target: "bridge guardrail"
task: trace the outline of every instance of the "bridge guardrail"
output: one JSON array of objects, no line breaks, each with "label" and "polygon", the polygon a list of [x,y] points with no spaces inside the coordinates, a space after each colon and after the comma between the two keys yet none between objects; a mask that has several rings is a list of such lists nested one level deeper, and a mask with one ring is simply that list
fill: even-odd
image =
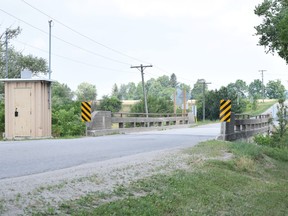
[{"label": "bridge guardrail", "polygon": [[231,141],[243,139],[248,139],[255,135],[255,134],[264,133],[269,133],[270,131],[271,115],[269,114],[260,115],[256,116],[253,116],[245,114],[236,114],[236,116],[233,112],[231,115],[231,121],[229,122],[222,122],[221,127],[221,135],[217,138],[222,140]]},{"label": "bridge guardrail", "polygon": [[186,114],[162,113],[149,113],[149,117],[146,117],[146,113],[123,113],[125,112],[112,113],[109,111],[96,111],[92,113],[92,121],[88,125],[87,131],[89,135],[93,136],[94,135],[101,134],[117,133],[122,131],[133,130],[146,130],[153,127],[164,128],[177,126],[184,126],[188,124],[192,124],[194,121],[192,113]]}]

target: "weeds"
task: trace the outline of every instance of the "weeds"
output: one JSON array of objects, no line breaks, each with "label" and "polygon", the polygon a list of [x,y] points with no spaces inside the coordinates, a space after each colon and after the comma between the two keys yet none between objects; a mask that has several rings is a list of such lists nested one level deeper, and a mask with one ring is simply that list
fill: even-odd
[{"label": "weeds", "polygon": [[[288,215],[288,206],[286,201],[288,198],[287,183],[288,175],[288,152],[284,149],[275,149],[265,146],[259,146],[252,144],[237,142],[233,143],[217,141],[208,141],[199,145],[195,148],[187,149],[182,153],[187,154],[187,167],[184,169],[175,170],[169,174],[157,174],[145,179],[138,180],[128,185],[117,185],[111,193],[92,193],[81,197],[75,200],[60,204],[57,208],[51,207],[46,209],[43,214],[35,212],[35,215],[54,215],[52,214],[69,215]],[[223,156],[223,152],[228,152],[233,153],[234,157],[229,160],[218,160]],[[197,155],[201,155],[205,160],[195,166],[194,160],[198,160]]]}]

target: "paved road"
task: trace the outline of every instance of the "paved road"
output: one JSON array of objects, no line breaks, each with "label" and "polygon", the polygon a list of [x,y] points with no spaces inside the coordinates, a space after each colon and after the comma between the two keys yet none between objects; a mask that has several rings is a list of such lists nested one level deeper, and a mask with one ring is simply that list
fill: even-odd
[{"label": "paved road", "polygon": [[16,141],[10,141],[0,142],[0,179],[22,176],[56,170],[99,161],[131,155],[139,153],[168,149],[189,147],[195,145],[201,141],[213,139],[220,134],[220,124],[212,124],[193,128],[175,129],[160,131],[154,131],[121,135],[106,136],[100,137],[91,137],[75,139],[51,140]]}]

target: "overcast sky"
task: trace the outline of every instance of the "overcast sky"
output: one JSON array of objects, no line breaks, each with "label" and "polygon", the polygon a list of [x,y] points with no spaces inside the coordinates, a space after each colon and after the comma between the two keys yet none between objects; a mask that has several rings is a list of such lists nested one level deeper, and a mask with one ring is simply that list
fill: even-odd
[{"label": "overcast sky", "polygon": [[140,72],[136,69],[131,69],[130,66],[152,64],[154,67],[145,69],[145,80],[175,73],[179,81],[188,84],[192,87],[197,80],[202,78],[211,83],[208,89],[215,89],[242,78],[248,84],[255,79],[262,79],[259,70],[267,70],[264,74],[264,82],[280,79],[287,89],[288,72],[286,62],[276,55],[265,54],[264,47],[257,46],[258,39],[255,35],[254,26],[260,23],[261,19],[254,15],[254,7],[263,1],[261,0],[100,0],[1,0],[0,11],[0,33],[4,32],[6,28],[20,26],[22,30],[21,36],[8,42],[25,54],[30,54],[48,59],[49,41],[48,33],[49,29],[48,20],[53,20],[52,29],[52,73],[51,78],[67,85],[74,91],[81,82],[88,82],[96,86],[99,98],[103,95],[110,94],[113,84],[126,84],[131,81],[137,83],[141,81]]}]

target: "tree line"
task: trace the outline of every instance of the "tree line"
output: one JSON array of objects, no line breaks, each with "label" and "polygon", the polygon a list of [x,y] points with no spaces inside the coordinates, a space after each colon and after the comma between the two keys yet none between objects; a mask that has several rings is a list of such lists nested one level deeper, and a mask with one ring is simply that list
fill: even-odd
[{"label": "tree line", "polygon": [[[232,111],[236,113],[240,113],[244,111],[247,106],[251,105],[256,107],[258,99],[265,98],[281,99],[283,101],[286,97],[285,88],[279,79],[270,81],[265,86],[258,78],[249,84],[242,80],[236,80],[235,82],[214,90],[209,90],[204,79],[200,79],[192,86],[178,82],[175,73],[170,76],[164,75],[155,79],[153,78],[146,81],[145,85],[148,101],[148,110],[152,113],[173,113],[173,103],[175,92],[179,90],[187,95],[187,99],[195,99],[197,104],[198,112],[198,119],[202,119],[203,102],[210,105],[205,107],[206,118],[213,120],[218,119],[219,115],[219,104],[221,99],[230,99],[232,102]],[[93,101],[92,110],[108,110],[114,112],[121,110],[121,100],[139,100],[139,103],[135,105],[131,108],[131,112],[144,113],[143,91],[141,82],[137,83],[131,82],[119,86],[115,83],[112,88],[111,94],[103,96],[100,100],[100,104],[96,104],[97,94],[97,90],[95,85],[87,83],[81,83],[74,92],[65,84],[55,82],[52,86],[52,130],[54,136],[72,136],[83,135],[85,130],[85,124],[81,124],[80,119],[80,101]],[[256,15],[263,18],[263,22],[259,25],[255,26],[256,34],[259,38],[259,45],[264,46],[267,52],[276,53],[288,63],[288,14],[287,16],[288,5],[286,0],[266,0],[257,6],[254,11]],[[8,78],[19,78],[22,70],[27,69],[31,71],[35,74],[41,73],[46,74],[48,70],[46,59],[36,57],[31,55],[24,55],[16,50],[10,45],[8,51]],[[0,35],[0,52],[5,54],[5,44],[6,34],[8,39],[16,38],[22,31],[19,27],[15,29],[10,29]],[[4,131],[4,103],[3,96],[0,105],[0,131]],[[1,54],[0,63],[0,78],[5,78],[5,56]],[[3,83],[0,83],[0,95],[4,93]],[[178,107],[177,112],[181,112],[181,107]]]}]

